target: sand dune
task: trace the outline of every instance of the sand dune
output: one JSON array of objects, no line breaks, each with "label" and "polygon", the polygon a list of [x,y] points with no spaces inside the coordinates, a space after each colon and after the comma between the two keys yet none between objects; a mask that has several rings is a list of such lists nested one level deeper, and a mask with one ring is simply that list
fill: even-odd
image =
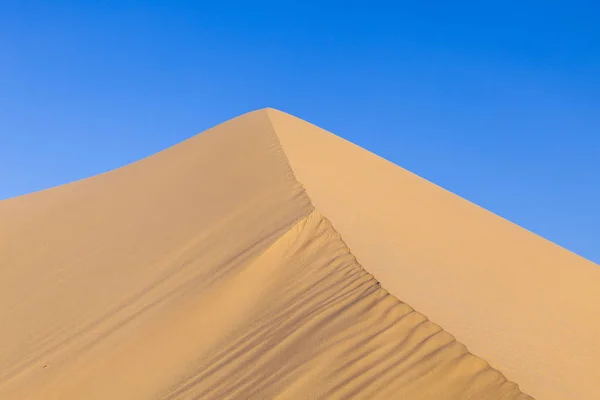
[{"label": "sand dune", "polygon": [[529,394],[540,399],[600,399],[600,323],[595,320],[600,314],[600,266],[578,256],[318,127],[276,110],[268,110],[269,114],[298,179],[304,185],[315,207],[330,219],[360,263],[394,295],[406,302],[449,331],[475,354],[484,358]]},{"label": "sand dune", "polygon": [[598,399],[598,326],[589,315],[598,315],[600,278],[596,266],[312,125],[269,108],[238,117],[153,156],[114,171],[63,186],[0,202],[0,399],[325,399],[346,398],[417,399],[529,399],[521,390],[540,399]]}]

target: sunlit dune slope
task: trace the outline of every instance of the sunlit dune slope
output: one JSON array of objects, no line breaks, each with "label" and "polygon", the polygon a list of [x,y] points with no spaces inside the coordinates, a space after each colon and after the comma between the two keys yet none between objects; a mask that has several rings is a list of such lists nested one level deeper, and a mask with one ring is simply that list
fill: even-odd
[{"label": "sunlit dune slope", "polygon": [[[303,157],[288,139],[296,133],[286,125],[286,140],[278,130],[292,117],[270,110],[261,110],[229,121],[162,152],[121,169],[67,185],[0,202],[0,399],[267,399],[271,398],[492,399],[530,399],[488,363],[473,355],[451,335],[406,304],[393,279],[415,281],[408,266],[398,267],[394,274],[383,274],[388,281],[381,288],[378,273],[387,271],[374,261],[373,267],[354,258],[352,245],[318,204],[328,208],[326,199],[309,183],[307,193],[296,179],[294,161]],[[453,299],[445,299],[426,285],[419,288],[422,297],[433,297],[454,308]],[[479,317],[469,303],[449,312]],[[386,236],[387,230],[362,232],[376,238]],[[360,236],[356,230],[347,234],[355,242]],[[317,200],[315,210],[309,196],[315,193]]]},{"label": "sunlit dune slope", "polygon": [[600,399],[600,267],[421,178],[355,145],[300,119],[270,108],[268,113],[298,180],[303,184],[315,207],[327,216],[359,261],[389,292],[412,306],[449,331],[472,352],[485,359],[534,397],[549,400],[580,399]]}]

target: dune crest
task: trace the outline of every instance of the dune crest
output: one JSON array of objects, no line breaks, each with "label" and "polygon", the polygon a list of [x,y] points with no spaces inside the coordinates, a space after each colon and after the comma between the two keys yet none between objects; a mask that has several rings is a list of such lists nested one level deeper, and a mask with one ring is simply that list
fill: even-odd
[{"label": "dune crest", "polygon": [[[467,210],[476,206],[439,195],[435,186],[403,175],[408,173],[371,155],[314,126],[270,108],[243,115],[141,161],[89,179],[0,202],[0,344],[0,399],[255,399],[280,398],[529,399],[511,379],[528,381],[527,392],[546,399],[542,384],[561,392],[577,390],[593,393],[587,370],[569,374],[562,385],[539,373],[562,370],[561,360],[530,372],[524,369],[550,360],[513,338],[524,335],[533,341],[534,329],[502,314],[484,314],[478,309],[485,306],[496,312],[488,281],[461,287],[466,293],[448,293],[448,280],[462,278],[469,263],[451,268],[451,261],[487,261],[483,255],[464,256],[458,248],[452,254],[441,242],[450,221],[441,218],[439,235],[432,234],[437,214],[466,209],[460,218],[477,217],[464,223],[467,237],[474,228],[498,229],[500,235],[516,234],[496,220]],[[394,211],[388,206],[399,199],[416,210]],[[582,345],[594,346],[593,328],[588,324]],[[533,250],[568,256],[548,249],[531,238]],[[382,178],[386,193],[374,182],[364,183],[365,177]],[[431,220],[419,221],[426,206],[432,207]],[[495,273],[505,260],[482,266]],[[531,359],[520,370],[515,364],[524,354]],[[416,202],[427,200],[420,208],[406,200],[406,194]],[[505,290],[506,282],[498,277],[497,290]],[[559,321],[532,317],[551,326]],[[495,350],[510,352],[509,357],[497,357]],[[416,243],[431,234],[429,245]],[[570,305],[588,296],[586,289]],[[579,375],[581,387],[571,387]],[[517,302],[526,300],[517,290]],[[421,231],[403,232],[419,226]],[[463,243],[462,252],[472,249]]]}]

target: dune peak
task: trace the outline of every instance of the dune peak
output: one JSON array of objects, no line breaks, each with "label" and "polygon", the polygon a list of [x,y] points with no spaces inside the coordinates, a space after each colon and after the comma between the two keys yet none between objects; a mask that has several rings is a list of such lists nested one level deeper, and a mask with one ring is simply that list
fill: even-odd
[{"label": "dune peak", "polygon": [[0,320],[5,328],[0,333],[0,397],[4,399],[214,399],[235,398],[530,399],[593,398],[600,390],[595,379],[600,333],[587,316],[599,311],[599,272],[594,265],[486,211],[345,140],[282,111],[268,107],[239,116],[161,152],[117,170],[52,189],[0,202]]}]

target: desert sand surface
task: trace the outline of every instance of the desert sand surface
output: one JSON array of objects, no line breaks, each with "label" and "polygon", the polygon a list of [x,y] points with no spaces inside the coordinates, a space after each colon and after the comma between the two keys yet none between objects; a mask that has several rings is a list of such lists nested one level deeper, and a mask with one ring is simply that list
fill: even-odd
[{"label": "desert sand surface", "polygon": [[363,399],[532,399],[600,399],[598,361],[600,294],[600,273],[597,266],[313,125],[276,110],[265,109],[243,115],[136,163],[84,180],[0,202],[0,399]]},{"label": "desert sand surface", "polygon": [[472,352],[485,359],[518,384],[527,393],[539,399],[600,399],[600,266],[585,259],[443,189],[345,140],[297,118],[276,110],[268,110],[269,114],[297,178],[304,186],[315,207],[329,219],[362,265],[392,294],[411,305],[450,332]]}]

